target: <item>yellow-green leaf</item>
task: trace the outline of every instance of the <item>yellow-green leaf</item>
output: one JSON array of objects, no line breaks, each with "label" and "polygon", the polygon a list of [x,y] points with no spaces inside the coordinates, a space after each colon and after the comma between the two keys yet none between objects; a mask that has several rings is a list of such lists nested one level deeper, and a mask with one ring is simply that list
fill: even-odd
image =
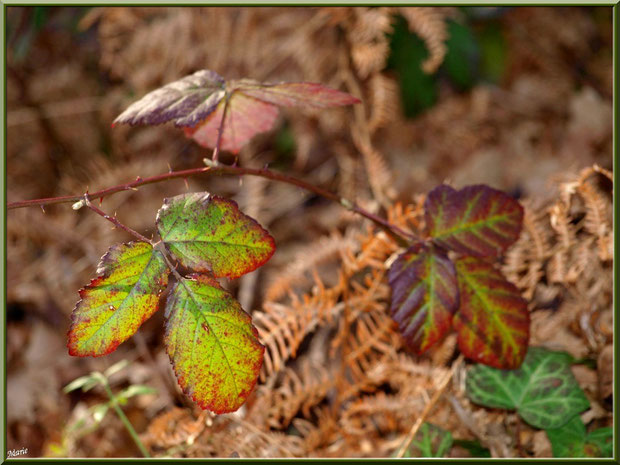
[{"label": "yellow-green leaf", "polygon": [[113,246],[102,258],[97,271],[100,275],[80,291],[80,300],[73,311],[68,343],[69,354],[79,356],[100,356],[112,352],[123,342],[136,332],[140,325],[157,310],[160,295],[167,285],[169,270],[161,253],[145,242],[131,242]]},{"label": "yellow-green leaf", "polygon": [[235,411],[244,403],[255,385],[263,361],[264,348],[257,339],[258,334],[248,314],[244,312],[239,303],[212,278],[206,275],[192,275],[173,285],[166,307],[166,322],[165,343],[181,388],[203,408],[219,414]]},{"label": "yellow-green leaf", "polygon": [[211,272],[217,277],[236,278],[261,266],[271,257],[275,250],[275,244],[272,236],[253,219],[241,212],[234,201],[203,192],[185,194],[166,199],[157,216],[157,224],[162,240],[166,246],[183,265],[199,272]]}]

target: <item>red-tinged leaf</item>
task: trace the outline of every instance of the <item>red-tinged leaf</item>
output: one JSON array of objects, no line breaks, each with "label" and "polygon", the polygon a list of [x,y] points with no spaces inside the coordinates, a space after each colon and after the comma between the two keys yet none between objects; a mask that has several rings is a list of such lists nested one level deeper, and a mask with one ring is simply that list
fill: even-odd
[{"label": "red-tinged leaf", "polygon": [[254,220],[240,211],[234,201],[204,193],[185,194],[165,199],[164,204],[158,213],[156,222],[161,237],[168,250],[185,266],[200,272],[210,271],[217,277],[236,278],[261,266],[272,256],[275,250],[275,243],[271,235]]},{"label": "red-tinged leaf", "polygon": [[411,247],[394,262],[388,272],[389,283],[392,290],[391,311],[392,317],[398,323],[400,331],[407,345],[417,353],[423,352],[443,337],[450,327],[453,315],[458,305],[458,288],[455,268],[443,250],[435,246],[418,243]]},{"label": "red-tinged leaf", "polygon": [[500,369],[514,369],[520,366],[526,354],[529,338],[529,328],[530,320],[526,302],[521,296],[517,288],[505,279],[499,270],[489,263],[474,257],[462,257],[455,262],[459,286],[460,300],[460,307],[453,320],[454,326],[458,334],[458,344],[461,351],[465,356],[475,361]]},{"label": "red-tinged leaf", "polygon": [[186,394],[190,396],[203,408],[219,414],[235,411],[244,403],[254,387],[262,364],[264,348],[259,342],[256,328],[252,325],[250,316],[244,312],[239,303],[212,278],[205,275],[193,275],[176,283],[173,287],[166,306],[166,321],[165,344],[180,386]]},{"label": "red-tinged leaf", "polygon": [[427,197],[425,204],[426,221],[433,241],[443,247],[465,254],[477,256],[499,256],[518,239],[521,230],[523,215],[523,209],[517,201],[505,193],[484,185],[469,186],[457,191],[443,184],[430,192]]},{"label": "red-tinged leaf", "polygon": [[246,95],[268,103],[280,106],[294,106],[324,108],[349,105],[362,102],[359,99],[347,93],[336,90],[317,83],[304,82],[294,83],[264,84],[251,80],[240,80],[230,82],[230,87],[241,92]]},{"label": "red-tinged leaf", "polygon": [[226,120],[223,128],[221,149],[237,153],[246,142],[256,134],[270,130],[275,123],[278,113],[277,106],[296,106],[322,108],[360,103],[360,100],[346,93],[319,84],[306,82],[269,84],[247,79],[226,81],[216,73],[208,70],[202,70],[178,80],[152,92],[133,104],[118,117],[114,123],[142,124],[158,124],[169,121],[174,121],[176,126],[185,128],[186,135],[193,138],[201,145],[212,148],[217,144],[218,133],[226,105]]},{"label": "red-tinged leaf", "polygon": [[226,94],[224,79],[215,72],[208,70],[201,70],[149,93],[141,99],[131,105],[120,115],[115,119],[114,123],[124,123],[132,125],[154,125],[164,123],[173,120],[178,127],[192,127],[212,113]]},{"label": "red-tinged leaf", "polygon": [[111,247],[102,258],[97,271],[101,275],[92,280],[90,284],[80,291],[80,300],[73,311],[68,343],[69,353],[76,356],[101,356],[114,351],[118,345],[135,333],[141,324],[157,310],[160,295],[167,285],[169,271],[162,255],[146,242],[131,242]]},{"label": "red-tinged leaf", "polygon": [[[220,149],[234,153],[238,153],[245,143],[258,133],[269,131],[277,121],[278,111],[276,106],[247,96],[241,93],[234,93],[228,100],[229,107],[226,112],[226,119],[223,129],[220,145]],[[185,135],[192,138],[200,145],[206,147],[214,147],[217,143],[220,125],[224,111],[225,101],[222,101],[214,112],[209,115],[203,122],[193,128],[185,128]]]}]

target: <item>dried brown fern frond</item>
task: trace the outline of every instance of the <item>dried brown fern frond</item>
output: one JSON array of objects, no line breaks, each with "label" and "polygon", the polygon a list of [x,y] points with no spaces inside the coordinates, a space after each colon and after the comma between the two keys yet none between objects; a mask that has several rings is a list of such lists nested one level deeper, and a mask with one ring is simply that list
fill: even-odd
[{"label": "dried brown fern frond", "polygon": [[309,280],[308,272],[323,263],[328,262],[336,258],[340,257],[340,254],[347,250],[354,249],[356,243],[350,235],[344,236],[337,232],[330,234],[332,235],[321,237],[316,241],[302,246],[296,249],[295,254],[295,259],[272,277],[265,292],[265,299],[268,301],[276,301],[288,294],[294,286],[307,283]]},{"label": "dried brown fern frond", "polygon": [[375,133],[378,129],[385,127],[399,118],[401,113],[400,102],[400,95],[397,81],[381,73],[375,73],[370,78],[367,85],[368,90],[370,114],[368,120],[368,129],[371,135]]},{"label": "dried brown fern frond", "polygon": [[326,289],[319,277],[315,273],[315,286],[311,292],[300,297],[293,293],[289,293],[290,301],[286,303],[266,302],[261,311],[253,312],[254,323],[258,329],[260,340],[266,347],[264,362],[261,372],[261,379],[263,380],[282,369],[286,360],[296,356],[297,350],[305,336],[321,325],[328,323],[342,311],[343,303],[337,303],[343,284],[342,280],[334,287]]},{"label": "dried brown fern frond", "polygon": [[443,61],[447,50],[445,43],[448,37],[447,29],[445,21],[447,16],[453,13],[452,8],[422,7],[400,7],[398,10],[407,20],[410,31],[416,34],[424,41],[429,52],[429,56],[422,64],[423,71],[429,74],[434,73],[439,67]]},{"label": "dried brown fern frond", "polygon": [[257,398],[253,405],[254,409],[249,414],[253,422],[257,421],[256,416],[263,418],[267,426],[279,430],[285,429],[295,417],[302,416],[307,419],[312,416],[312,408],[319,404],[336,383],[336,377],[325,367],[315,363],[305,357],[293,368],[286,368],[280,372],[274,382],[260,388],[257,393]]},{"label": "dried brown fern frond", "polygon": [[389,52],[389,47],[387,35],[392,29],[391,8],[380,7],[376,8],[357,7],[351,9],[353,13],[350,17],[350,21],[344,25],[351,48],[351,56],[353,64],[359,76],[364,79],[370,75],[379,72],[384,68]]}]

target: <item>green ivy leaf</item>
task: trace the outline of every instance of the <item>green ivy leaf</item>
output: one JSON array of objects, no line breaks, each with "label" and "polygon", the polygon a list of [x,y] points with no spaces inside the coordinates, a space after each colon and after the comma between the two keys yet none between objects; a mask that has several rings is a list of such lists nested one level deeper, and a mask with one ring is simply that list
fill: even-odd
[{"label": "green ivy leaf", "polygon": [[228,105],[222,135],[220,148],[235,153],[255,134],[271,130],[279,113],[277,106],[296,106],[322,108],[360,103],[360,100],[346,93],[319,84],[306,82],[292,83],[263,83],[249,79],[225,81],[223,77],[210,70],[201,70],[149,93],[122,112],[113,123],[144,124],[158,124],[173,120],[177,127],[184,127],[186,135],[193,138],[201,145],[213,148],[217,143],[219,127],[224,115],[224,107]]},{"label": "green ivy leaf", "polygon": [[388,272],[389,284],[392,290],[392,297],[390,309],[393,318],[399,325],[400,332],[408,346],[418,353],[423,352],[443,337],[450,327],[453,315],[458,305],[458,286],[454,266],[443,250],[435,246],[419,243],[412,246],[393,263]]},{"label": "green ivy leaf", "polygon": [[69,353],[76,356],[100,356],[112,352],[123,342],[135,333],[141,324],[157,310],[161,293],[167,285],[169,270],[161,253],[145,242],[131,242],[113,246],[102,258],[97,271],[101,275],[80,291],[80,300],[73,311],[68,343]]},{"label": "green ivy leaf", "polygon": [[258,341],[256,328],[252,325],[250,316],[243,311],[239,303],[212,278],[206,275],[193,275],[174,284],[167,303],[165,341],[180,387],[203,408],[219,414],[235,411],[244,403],[255,385],[263,359],[264,348]]},{"label": "green ivy leaf", "polygon": [[468,186],[458,191],[446,185],[440,185],[429,193],[425,202],[425,214],[427,225],[434,242],[448,249],[468,255],[481,256],[499,256],[518,238],[521,230],[523,215],[523,209],[517,201],[505,193],[484,185],[476,185]]},{"label": "green ivy leaf", "polygon": [[424,423],[420,428],[405,455],[405,457],[424,457],[439,458],[444,457],[449,452],[453,442],[452,434],[433,424],[428,423]]},{"label": "green ivy leaf", "polygon": [[185,266],[200,272],[211,272],[217,277],[236,278],[261,266],[271,257],[275,250],[274,239],[256,221],[241,212],[234,201],[204,193],[191,193],[164,199],[164,204],[157,214],[157,226],[162,239],[169,251]]},{"label": "green ivy leaf", "polygon": [[520,366],[526,353],[529,339],[529,314],[526,303],[515,286],[504,278],[500,271],[491,264],[475,257],[460,257],[455,263],[459,285],[460,307],[452,321],[458,334],[458,344],[461,351],[467,358],[498,368],[515,369]]},{"label": "green ivy leaf", "polygon": [[530,347],[521,368],[514,370],[501,370],[482,365],[476,365],[468,371],[466,382],[466,394],[475,403],[493,408],[516,409],[520,416],[530,425],[542,429],[558,428],[565,424],[575,415],[588,408],[589,402],[574,377],[570,369],[572,358],[566,353],[550,351],[539,347]]},{"label": "green ivy leaf", "polygon": [[564,425],[559,428],[546,430],[547,435],[551,443],[554,457],[570,458],[581,457],[611,457],[613,445],[613,428],[600,428],[587,434],[585,426],[579,415],[576,415]]}]

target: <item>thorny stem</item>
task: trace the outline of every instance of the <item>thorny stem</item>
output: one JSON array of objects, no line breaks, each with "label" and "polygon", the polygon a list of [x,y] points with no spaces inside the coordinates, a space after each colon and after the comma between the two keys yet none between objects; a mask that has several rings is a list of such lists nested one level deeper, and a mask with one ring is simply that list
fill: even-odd
[{"label": "thorny stem", "polygon": [[430,400],[425,407],[422,413],[418,418],[412,427],[397,454],[395,458],[403,458],[406,452],[422,424],[445,390],[457,369],[463,361],[463,355],[461,354],[453,364],[449,371],[439,383],[435,392]]},{"label": "thorny stem", "polygon": [[148,451],[141,441],[139,437],[128,418],[126,416],[118,404],[117,398],[112,391],[106,378],[101,381],[108,396],[110,398],[111,404],[118,416],[121,420],[132,438],[140,450],[144,457],[149,458],[151,457]]},{"label": "thorny stem", "polygon": [[149,243],[152,245],[152,241],[147,238],[136,231],[130,228],[119,221],[115,216],[111,216],[107,214],[103,211],[98,208],[91,203],[89,198],[89,194],[84,194],[83,201],[86,206],[105,219],[113,223],[117,227],[129,233],[141,241]]},{"label": "thorny stem", "polygon": [[[102,198],[121,191],[134,190],[140,186],[177,178],[185,178],[201,174],[219,174],[243,176],[243,175],[256,176],[297,186],[339,204],[345,208],[370,220],[394,237],[404,246],[410,241],[418,238],[414,235],[404,230],[398,226],[370,212],[350,201],[334,193],[297,178],[273,171],[266,168],[260,169],[227,165],[206,160],[204,161],[209,166],[165,173],[147,178],[138,178],[132,182],[114,186],[88,194],[89,199]],[[74,202],[85,199],[82,194],[58,197],[28,200],[13,202],[6,205],[8,210],[33,206],[40,206],[63,203]],[[118,226],[134,235],[138,234],[108,217],[108,219]],[[106,214],[90,205],[89,207],[106,218]],[[142,240],[150,241],[140,236]]]}]

